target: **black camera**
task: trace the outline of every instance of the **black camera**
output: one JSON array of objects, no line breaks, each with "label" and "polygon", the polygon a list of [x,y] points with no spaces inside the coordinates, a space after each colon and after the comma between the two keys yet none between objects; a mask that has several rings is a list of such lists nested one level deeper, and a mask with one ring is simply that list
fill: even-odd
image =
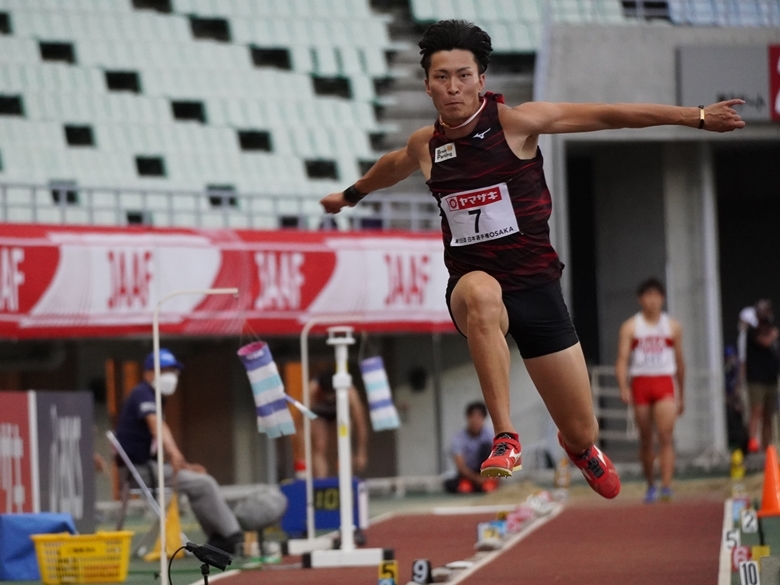
[{"label": "black camera", "polygon": [[191,542],[186,542],[185,549],[193,554],[200,561],[223,571],[232,563],[232,556],[220,549],[208,544],[198,545]]}]

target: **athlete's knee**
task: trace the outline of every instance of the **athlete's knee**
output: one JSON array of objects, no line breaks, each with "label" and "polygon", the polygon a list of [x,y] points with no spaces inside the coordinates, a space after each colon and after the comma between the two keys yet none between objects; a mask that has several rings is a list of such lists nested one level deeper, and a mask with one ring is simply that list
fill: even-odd
[{"label": "athlete's knee", "polygon": [[658,442],[660,447],[665,447],[673,444],[673,429],[662,429],[664,430],[659,430],[658,435]]},{"label": "athlete's knee", "polygon": [[489,282],[481,282],[469,287],[464,293],[464,301],[468,312],[467,315],[469,326],[476,326],[493,325],[499,321],[504,310],[503,301],[500,286],[495,286]]}]

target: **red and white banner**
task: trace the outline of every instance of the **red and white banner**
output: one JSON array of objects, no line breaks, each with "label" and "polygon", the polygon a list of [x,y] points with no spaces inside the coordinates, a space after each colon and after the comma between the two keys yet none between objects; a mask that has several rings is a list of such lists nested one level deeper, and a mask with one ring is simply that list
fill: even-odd
[{"label": "red and white banner", "polygon": [[376,331],[453,331],[444,299],[447,275],[442,258],[441,234],[397,233],[370,234],[333,232],[193,230],[180,229],[116,228],[0,224],[0,336],[7,338],[41,338],[85,336],[118,336],[151,332],[152,315],[158,300],[175,290],[238,287],[238,297],[183,295],[167,300],[160,312],[161,330],[166,333],[219,335],[252,332],[262,336],[297,334],[310,317],[326,314],[359,314],[367,328]]}]

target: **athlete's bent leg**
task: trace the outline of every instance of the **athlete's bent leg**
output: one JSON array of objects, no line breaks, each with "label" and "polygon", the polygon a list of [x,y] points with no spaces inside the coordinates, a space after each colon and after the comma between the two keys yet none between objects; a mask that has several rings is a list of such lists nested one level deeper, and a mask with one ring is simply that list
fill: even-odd
[{"label": "athlete's bent leg", "polygon": [[675,457],[673,437],[673,432],[678,410],[676,400],[672,398],[657,401],[653,406],[653,417],[658,436],[660,450],[659,454],[662,488],[670,488],[671,483],[674,471]]},{"label": "athlete's bent leg", "polygon": [[508,327],[508,318],[506,308],[503,303],[501,287],[496,279],[482,271],[473,271],[461,277],[451,293],[450,306],[456,326],[467,338],[470,352],[490,417],[496,434],[504,432],[515,433],[510,417],[509,381],[510,359],[509,350],[505,337]]},{"label": "athlete's bent leg", "polygon": [[532,380],[562,436],[565,443],[572,451],[581,452],[593,445],[598,437],[598,426],[593,410],[589,377],[581,347],[579,343],[568,348],[548,355],[523,360]]},{"label": "athlete's bent leg", "polygon": [[648,487],[651,488],[654,484],[654,463],[655,455],[653,447],[653,412],[650,404],[634,404],[634,414],[639,436],[639,456],[643,471]]},{"label": "athlete's bent leg", "polygon": [[508,346],[505,338],[509,321],[500,285],[496,279],[481,271],[474,271],[460,278],[450,296],[450,307],[456,326],[467,338],[470,352],[480,384],[486,406],[491,417],[496,434],[490,455],[481,465],[481,475],[488,477],[506,477],[521,466],[521,446],[510,417],[509,379],[510,359]]},{"label": "athlete's bent leg", "polygon": [[620,492],[620,481],[612,462],[594,445],[598,435],[598,424],[593,412],[590,385],[586,365],[580,344],[576,343],[569,348],[547,355],[524,360],[529,374],[559,429],[559,440],[570,459],[582,472],[590,486],[603,497],[614,498]]}]

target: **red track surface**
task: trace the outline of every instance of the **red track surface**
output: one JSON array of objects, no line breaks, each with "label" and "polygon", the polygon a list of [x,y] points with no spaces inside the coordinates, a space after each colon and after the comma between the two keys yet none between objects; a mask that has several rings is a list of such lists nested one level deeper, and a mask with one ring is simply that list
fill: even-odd
[{"label": "red track surface", "polygon": [[[557,583],[584,585],[673,585],[677,583],[691,585],[716,583],[722,522],[723,504],[717,501],[682,501],[669,504],[646,505],[640,504],[617,504],[571,507],[466,579],[464,585],[544,584]],[[473,554],[477,522],[488,519],[485,515],[440,516],[417,515],[395,517],[367,530],[370,547],[394,548],[400,567],[399,585],[410,581],[412,560],[427,557],[435,568],[451,561],[468,558]],[[376,568],[350,568],[346,569],[304,569],[247,571],[222,579],[220,585],[293,585],[375,585],[378,576]]]},{"label": "red track surface", "polygon": [[640,504],[570,508],[463,582],[464,585],[544,584],[611,585],[712,585],[717,583],[720,543],[723,520],[723,502],[709,500],[650,505]]}]

